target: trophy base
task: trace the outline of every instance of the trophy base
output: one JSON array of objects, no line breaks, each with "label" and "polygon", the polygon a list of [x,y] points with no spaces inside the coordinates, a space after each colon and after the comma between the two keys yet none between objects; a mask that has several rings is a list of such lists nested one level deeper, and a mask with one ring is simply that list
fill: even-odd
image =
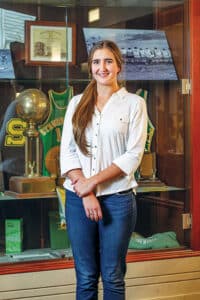
[{"label": "trophy base", "polygon": [[155,161],[156,157],[155,152],[145,152],[142,159],[139,169],[140,174],[141,178],[147,178],[145,179],[151,178],[153,177],[156,171],[156,166]]},{"label": "trophy base", "polygon": [[139,187],[162,187],[166,185],[160,180],[160,179],[156,177],[156,153],[154,152],[145,152],[142,159],[139,169],[139,179],[137,180]]},{"label": "trophy base", "polygon": [[13,176],[12,176],[9,181],[9,191],[7,191],[7,195],[10,191],[10,194],[18,194],[24,196],[33,195],[31,196],[41,195],[41,196],[45,194],[50,195],[55,194],[55,187],[56,189],[55,179],[50,177],[45,176],[33,177]]},{"label": "trophy base", "polygon": [[155,178],[156,179],[141,179],[136,182],[138,182],[138,186],[141,187],[147,187],[145,186],[154,187],[161,187],[166,185],[161,181],[159,179]]},{"label": "trophy base", "polygon": [[56,180],[56,185],[60,187],[63,187],[64,182],[66,178],[64,177],[58,177]]}]

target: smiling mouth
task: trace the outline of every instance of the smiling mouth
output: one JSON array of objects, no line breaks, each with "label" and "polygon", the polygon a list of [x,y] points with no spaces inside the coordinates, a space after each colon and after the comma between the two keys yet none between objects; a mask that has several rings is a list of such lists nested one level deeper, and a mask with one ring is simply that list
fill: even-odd
[{"label": "smiling mouth", "polygon": [[97,74],[101,77],[106,77],[110,74],[108,72],[106,73],[99,73]]}]

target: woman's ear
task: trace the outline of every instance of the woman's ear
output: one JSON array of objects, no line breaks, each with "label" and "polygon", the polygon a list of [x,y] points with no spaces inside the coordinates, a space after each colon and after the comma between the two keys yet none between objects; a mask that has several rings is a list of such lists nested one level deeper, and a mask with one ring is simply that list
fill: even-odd
[{"label": "woman's ear", "polygon": [[117,74],[119,75],[121,71],[121,67],[118,67],[118,71]]}]

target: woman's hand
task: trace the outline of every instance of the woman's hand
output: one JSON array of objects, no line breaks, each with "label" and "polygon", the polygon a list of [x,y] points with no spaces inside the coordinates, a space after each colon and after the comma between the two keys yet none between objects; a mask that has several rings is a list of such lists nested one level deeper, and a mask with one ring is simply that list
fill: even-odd
[{"label": "woman's hand", "polygon": [[[108,182],[113,179],[121,176],[125,176],[128,174],[126,174],[117,166],[114,163],[110,165],[110,166],[96,174],[88,178],[85,178],[81,170],[76,170],[70,171],[70,177],[74,190],[79,197],[83,197],[87,195],[92,192],[95,192],[96,186],[102,183],[107,182]],[[73,172],[73,177],[72,175]]]},{"label": "woman's hand", "polygon": [[79,197],[83,197],[88,195],[90,193],[94,191],[96,187],[96,184],[92,177],[88,178],[80,177],[82,178],[75,179],[77,180],[72,181],[72,183],[74,190]]},{"label": "woman's hand", "polygon": [[83,205],[85,210],[86,216],[92,220],[96,221],[96,222],[102,219],[102,212],[100,204],[98,200],[94,194],[95,193],[90,193],[90,194],[84,197],[83,198]]}]

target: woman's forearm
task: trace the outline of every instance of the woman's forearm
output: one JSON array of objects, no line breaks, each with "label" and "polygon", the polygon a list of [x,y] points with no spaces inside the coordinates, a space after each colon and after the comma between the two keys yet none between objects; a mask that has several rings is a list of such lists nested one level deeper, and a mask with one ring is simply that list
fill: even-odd
[{"label": "woman's forearm", "polygon": [[95,192],[97,185],[105,182],[115,178],[117,177],[124,176],[125,174],[119,167],[114,164],[112,164],[112,165],[105,169],[101,171],[97,174],[88,178],[80,177],[72,181],[74,189],[75,192],[81,197],[88,195],[91,192]]},{"label": "woman's forearm", "polygon": [[96,185],[100,184],[113,179],[118,177],[126,175],[117,165],[113,164],[110,165],[110,166],[91,177],[90,178],[95,184]]},{"label": "woman's forearm", "polygon": [[64,175],[67,177],[71,180],[72,183],[80,179],[81,178],[85,178],[83,174],[82,169],[74,169],[69,171]]}]

